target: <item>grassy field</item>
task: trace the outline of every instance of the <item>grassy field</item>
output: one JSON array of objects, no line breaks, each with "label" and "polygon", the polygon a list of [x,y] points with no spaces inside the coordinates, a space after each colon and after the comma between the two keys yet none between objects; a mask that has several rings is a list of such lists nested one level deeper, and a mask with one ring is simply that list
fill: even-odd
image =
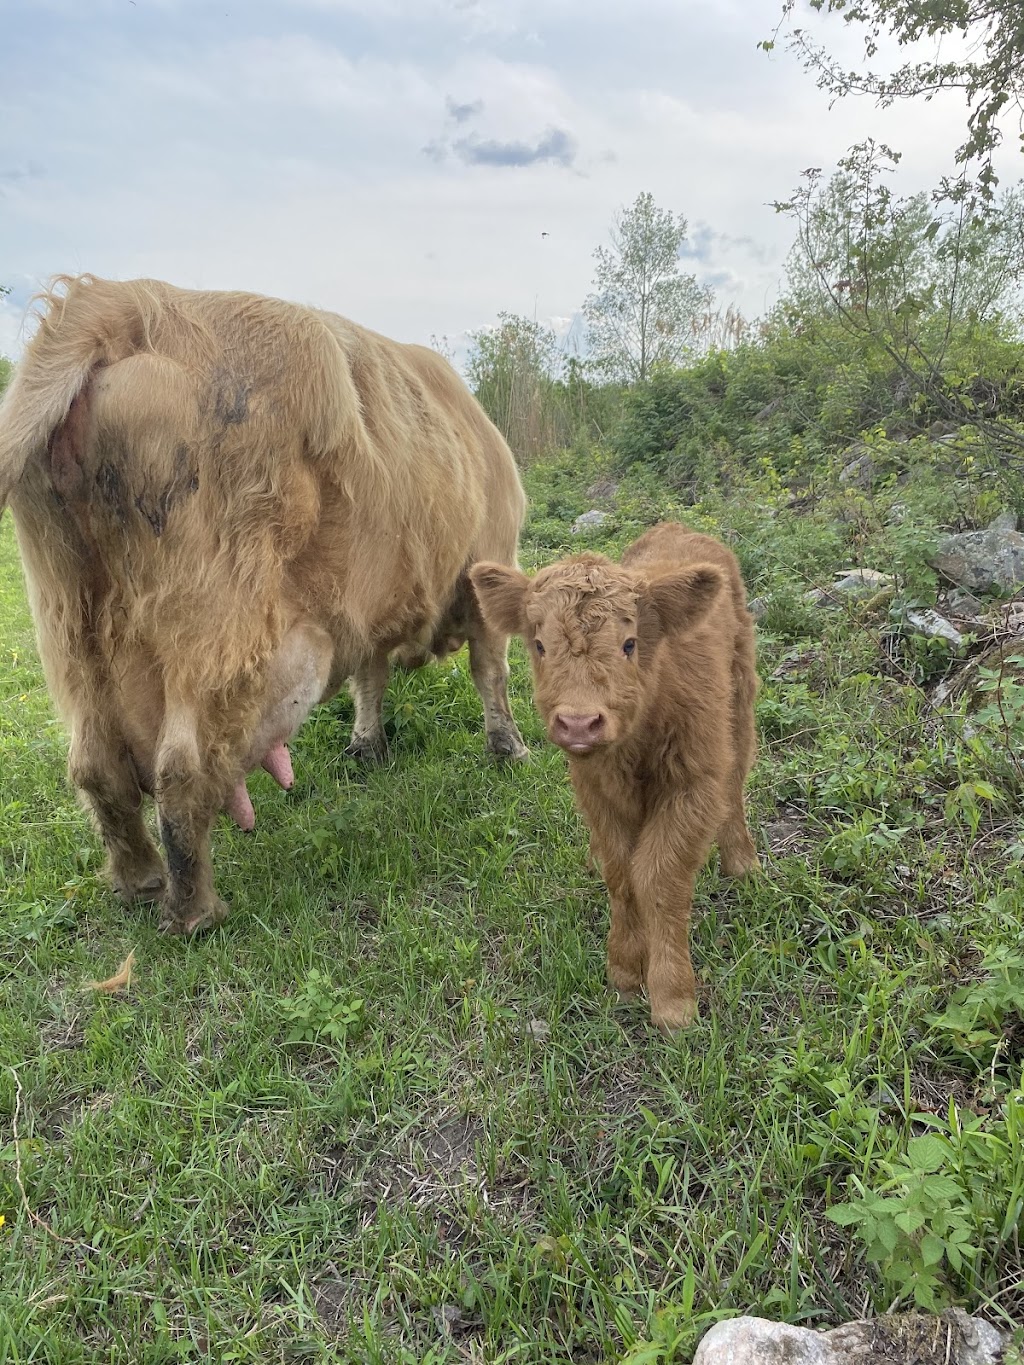
[{"label": "grassy field", "polygon": [[[961,1301],[1007,1324],[1024,1318],[1018,1226],[1024,1193],[1019,1008],[1024,1001],[1020,806],[997,742],[933,712],[916,680],[945,665],[935,647],[894,651],[878,614],[810,612],[799,593],[853,555],[915,583],[926,521],[953,497],[924,478],[899,494],[918,514],[892,528],[879,505],[841,523],[831,507],[790,511],[772,489],[750,488],[695,510],[697,524],[732,532],[753,592],[772,594],[762,638],[761,754],[750,807],[765,872],[749,886],[720,883],[713,862],[699,883],[693,958],[703,984],[699,1024],[675,1042],[648,1029],[644,1006],[615,1007],[602,982],[607,909],[558,753],[541,741],[519,644],[514,647],[513,707],[534,756],[513,770],[484,761],[479,707],[464,660],[395,679],[389,695],[391,761],[367,772],[342,757],[352,713],[346,698],[320,709],[294,746],[296,787],[289,796],[254,778],[257,832],[247,837],[220,823],[213,846],[219,886],[234,909],[225,927],[192,943],[158,937],[152,908],[123,908],[99,880],[100,849],[64,780],[65,747],[39,672],[9,518],[0,527],[0,1062],[0,1361],[340,1361],[688,1361],[700,1333],[719,1318],[747,1310],[821,1326],[904,1300]],[[565,520],[588,505],[568,464],[536,471],[526,563],[541,563],[569,543]],[[623,491],[604,546],[617,547],[674,506],[664,489],[640,479]],[[82,984],[111,974],[131,949],[137,954],[130,994],[100,996]]]}]

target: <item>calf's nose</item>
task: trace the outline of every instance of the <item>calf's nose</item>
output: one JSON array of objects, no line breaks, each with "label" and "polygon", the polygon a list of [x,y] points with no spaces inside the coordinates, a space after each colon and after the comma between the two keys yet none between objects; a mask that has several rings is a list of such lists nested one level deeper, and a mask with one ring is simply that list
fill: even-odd
[{"label": "calf's nose", "polygon": [[587,749],[599,741],[605,728],[605,717],[599,713],[585,715],[559,712],[555,715],[552,738],[560,746],[570,749]]}]

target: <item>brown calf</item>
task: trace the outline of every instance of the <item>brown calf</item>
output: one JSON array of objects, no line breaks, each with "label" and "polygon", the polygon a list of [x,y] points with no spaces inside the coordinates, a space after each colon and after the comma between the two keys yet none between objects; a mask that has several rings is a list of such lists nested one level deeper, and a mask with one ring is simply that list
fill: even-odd
[{"label": "brown calf", "polygon": [[756,753],[753,703],[757,688],[754,633],[737,560],[716,540],[667,522],[651,529],[626,551],[619,566],[592,552],[553,564],[531,579],[508,565],[478,564],[470,573],[484,616],[496,630],[524,636],[533,668],[536,702],[551,739],[566,751],[577,801],[591,829],[592,847],[610,892],[609,980],[628,999],[645,984],[653,1022],[667,1032],[689,1025],[696,1013],[695,982],[689,954],[689,923],[695,878],[717,840],[724,874],[741,875],[758,866],[745,815],[744,786]]}]

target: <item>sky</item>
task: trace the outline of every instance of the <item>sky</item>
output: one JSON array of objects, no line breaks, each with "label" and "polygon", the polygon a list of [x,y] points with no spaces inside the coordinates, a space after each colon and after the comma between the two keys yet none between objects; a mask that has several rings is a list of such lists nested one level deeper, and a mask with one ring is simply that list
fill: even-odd
[{"label": "sky", "polygon": [[[30,296],[55,272],[161,277],[184,287],[249,289],[326,307],[399,339],[424,343],[442,337],[460,359],[472,331],[492,325],[502,310],[537,318],[574,347],[580,338],[579,309],[593,279],[593,249],[606,241],[614,214],[644,191],[690,222],[684,265],[750,319],[764,312],[778,293],[793,226],[770,206],[793,190],[807,166],[831,169],[849,146],[870,132],[904,151],[900,183],[907,191],[932,186],[950,167],[950,154],[962,137],[963,106],[955,97],[879,111],[863,100],[845,100],[833,109],[792,53],[756,49],[779,21],[779,0],[59,0],[3,0],[0,16],[0,277],[13,291],[0,305],[0,353],[17,356],[26,335]],[[856,66],[860,49],[837,19],[810,24]]]}]

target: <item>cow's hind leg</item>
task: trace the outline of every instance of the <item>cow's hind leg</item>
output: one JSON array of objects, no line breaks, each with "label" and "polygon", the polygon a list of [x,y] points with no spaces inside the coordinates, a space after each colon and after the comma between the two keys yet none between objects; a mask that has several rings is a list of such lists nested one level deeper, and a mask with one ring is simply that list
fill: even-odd
[{"label": "cow's hind leg", "polygon": [[165,886],[164,870],[158,853],[147,831],[142,817],[143,795],[135,766],[123,737],[108,723],[91,719],[75,723],[69,754],[69,775],[72,782],[84,795],[107,852],[106,874],[116,892],[126,899],[159,897]]},{"label": "cow's hind leg", "polygon": [[382,722],[383,695],[389,679],[390,669],[388,654],[385,650],[370,656],[359,667],[349,683],[355,706],[355,715],[351,740],[345,751],[346,755],[364,762],[378,762],[387,755],[387,743]]},{"label": "cow's hind leg", "polygon": [[185,706],[172,706],[169,699],[156,764],[156,795],[161,839],[167,861],[168,885],[159,928],[167,933],[188,935],[216,925],[227,916],[229,906],[215,894],[210,853],[210,834],[214,820],[223,802],[227,784],[222,775],[215,776],[201,765],[196,716]]},{"label": "cow's hind leg", "polygon": [[474,599],[472,607],[467,614],[466,630],[469,646],[470,667],[473,680],[483,705],[487,750],[494,755],[508,759],[523,759],[529,754],[511,713],[507,692],[509,671],[507,661],[507,637],[494,632],[485,624]]}]

